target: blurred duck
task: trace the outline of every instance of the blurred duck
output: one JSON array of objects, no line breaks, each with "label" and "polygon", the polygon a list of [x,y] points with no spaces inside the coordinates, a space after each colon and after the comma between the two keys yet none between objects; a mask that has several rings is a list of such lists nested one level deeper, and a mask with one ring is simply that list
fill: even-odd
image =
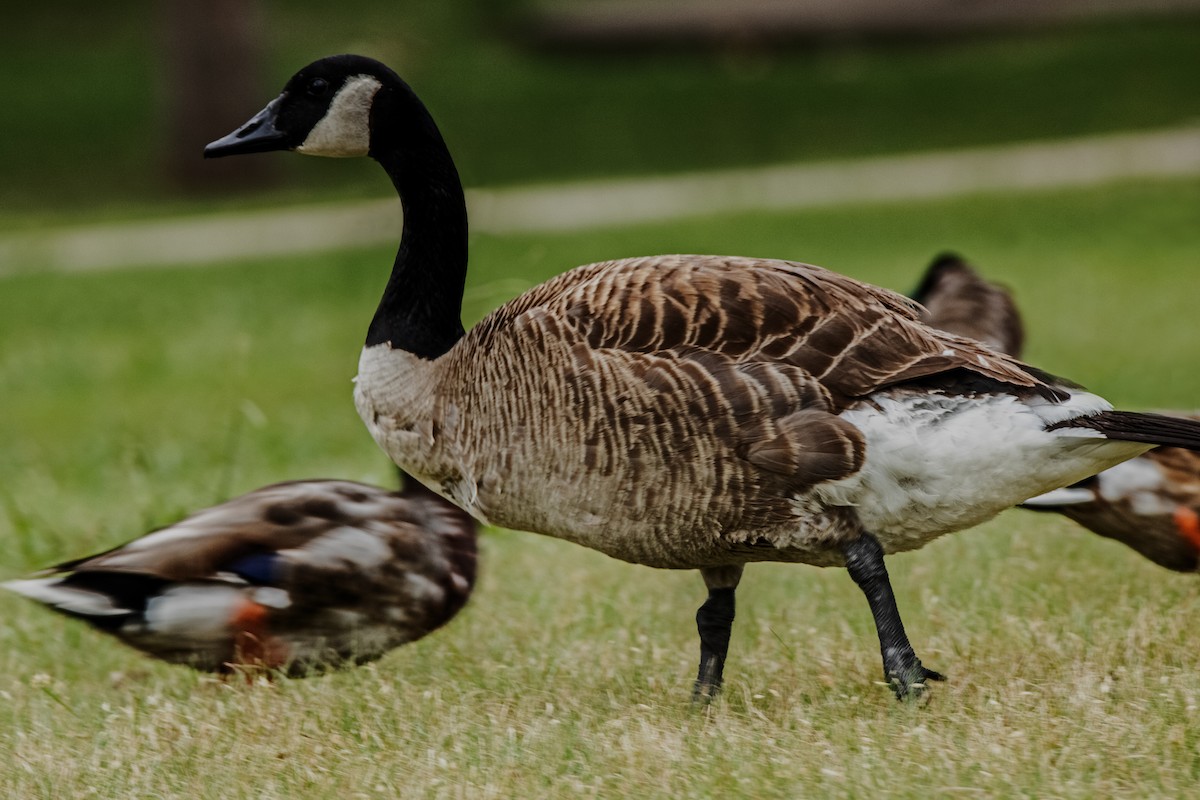
[{"label": "blurred duck", "polygon": [[159,659],[217,673],[276,670],[295,676],[372,661],[398,645],[420,638],[449,621],[466,602],[473,587],[476,567],[476,525],[469,515],[417,484],[401,493],[339,479],[279,483],[263,487],[103,553],[51,567],[37,577],[5,583],[4,587],[86,622]]},{"label": "blurred duck", "polygon": [[1060,513],[1100,535],[1120,541],[1161,566],[1181,572],[1194,572],[1200,570],[1200,458],[1190,451],[1171,447],[1161,447],[1071,486],[1035,497],[1022,504],[1023,508]]},{"label": "blurred duck", "polygon": [[[1189,572],[1200,570],[1200,455],[1177,447],[1160,447],[1067,487],[1049,492],[1022,503],[1024,509],[1058,512],[1100,535],[1120,541],[1157,564],[1176,571]],[[912,297],[925,307],[923,322],[951,333],[971,337],[1009,355],[1020,358],[1024,334],[1021,318],[1009,291],[984,279],[957,254],[942,254],[933,261]],[[1176,414],[1184,418],[1200,419],[1198,415]]]}]

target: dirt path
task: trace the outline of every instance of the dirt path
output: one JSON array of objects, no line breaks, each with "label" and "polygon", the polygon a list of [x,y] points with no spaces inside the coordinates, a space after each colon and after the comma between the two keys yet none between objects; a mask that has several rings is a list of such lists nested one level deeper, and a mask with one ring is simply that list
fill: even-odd
[{"label": "dirt path", "polygon": [[[757,210],[799,210],[818,207],[1094,185],[1126,179],[1200,176],[1200,127],[1196,127],[968,149],[646,178],[503,189],[467,191],[472,230],[492,234],[568,231]],[[132,267],[178,267],[395,242],[400,230],[399,203],[392,199],[183,218],[174,220],[58,229],[0,236],[0,274],[53,271],[70,272]]]}]

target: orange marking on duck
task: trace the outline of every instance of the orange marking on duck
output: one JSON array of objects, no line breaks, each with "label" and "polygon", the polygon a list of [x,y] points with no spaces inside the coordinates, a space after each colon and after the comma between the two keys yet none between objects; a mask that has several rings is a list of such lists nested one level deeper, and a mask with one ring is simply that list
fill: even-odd
[{"label": "orange marking on duck", "polygon": [[1188,542],[1200,553],[1200,514],[1187,506],[1179,505],[1173,513],[1173,519],[1177,529],[1183,538]]},{"label": "orange marking on duck", "polygon": [[270,634],[266,623],[271,610],[263,605],[248,599],[235,610],[229,622],[234,630],[234,656],[233,663],[237,665],[261,667],[272,669],[281,667],[287,663],[289,647],[284,640]]},{"label": "orange marking on duck", "polygon": [[230,620],[231,626],[241,631],[254,634],[265,632],[265,623],[269,612],[267,608],[263,605],[248,599],[235,609],[234,613]]}]

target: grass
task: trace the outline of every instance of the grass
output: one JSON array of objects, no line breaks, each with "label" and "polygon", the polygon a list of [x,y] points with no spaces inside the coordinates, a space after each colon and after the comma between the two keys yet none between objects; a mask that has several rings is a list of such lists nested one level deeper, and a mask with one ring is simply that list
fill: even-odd
[{"label": "grass", "polygon": [[[327,4],[301,0],[268,7],[269,91],[310,60],[334,52],[357,51],[384,59],[409,79],[435,112],[470,186],[710,168],[983,144],[1157,127],[1194,120],[1200,112],[1194,77],[1200,70],[1200,16],[1147,20],[999,35],[881,42],[813,42],[787,49],[649,53],[606,57],[530,51],[503,34],[517,19],[514,5],[474,0],[398,6],[382,0],[356,0],[330,15]],[[222,203],[214,198],[180,199],[163,181],[163,80],[153,20],[143,1],[80,6],[21,4],[0,29],[0,51],[7,80],[1,119],[9,144],[0,150],[0,227],[41,224],[60,215],[87,218],[152,214]],[[291,179],[268,200],[294,200],[317,186],[321,197],[359,195],[376,177],[369,163],[323,168],[305,159],[289,159],[279,167]]]},{"label": "grass", "polygon": [[[1200,585],[1057,519],[1012,512],[985,526],[889,560],[899,603],[919,654],[950,677],[923,707],[900,706],[880,684],[878,654],[867,605],[842,570],[752,565],[740,593],[725,696],[712,708],[696,713],[686,703],[697,650],[692,615],[704,592],[697,576],[632,567],[568,544],[526,534],[489,530],[483,538],[483,579],[470,605],[450,627],[363,669],[312,680],[250,686],[223,683],[154,662],[16,597],[0,596],[0,777],[0,796],[31,798],[120,797],[259,798],[345,797],[760,796],[1185,796],[1200,778],[1200,653],[1194,644]],[[356,354],[391,252],[376,249],[331,256],[233,264],[211,269],[9,277],[0,285],[0,442],[0,579],[114,544],[194,509],[270,481],[318,475],[389,481],[389,470],[354,414],[349,395]],[[1200,392],[1194,306],[1200,180],[779,215],[750,215],[557,236],[476,238],[465,314],[471,322],[527,285],[583,261],[647,252],[712,251],[803,258],[897,289],[909,288],[934,251],[953,246],[1014,288],[1028,316],[1032,362],[1080,380],[1128,407],[1193,407]]]},{"label": "grass", "polygon": [[[6,672],[7,790],[19,797],[254,797],[547,797],[564,796],[711,797],[715,796],[948,797],[973,790],[992,796],[1184,796],[1199,776],[1193,621],[1198,610],[1194,581],[1162,574],[1066,529],[1005,522],[931,547],[926,556],[895,559],[900,598],[926,659],[953,671],[926,708],[900,707],[873,679],[879,670],[868,619],[856,590],[841,573],[769,567],[755,570],[742,595],[729,690],[708,712],[695,713],[684,703],[695,642],[686,618],[699,587],[694,575],[649,573],[544,539],[493,535],[486,549],[488,572],[475,603],[455,626],[370,668],[326,678],[267,686],[226,685],[144,661],[92,635],[71,631],[38,649],[69,654],[88,647],[87,664],[59,663],[37,674]],[[37,638],[33,614],[17,616],[15,637]],[[1088,591],[1120,574],[1122,588],[1109,592]]]}]

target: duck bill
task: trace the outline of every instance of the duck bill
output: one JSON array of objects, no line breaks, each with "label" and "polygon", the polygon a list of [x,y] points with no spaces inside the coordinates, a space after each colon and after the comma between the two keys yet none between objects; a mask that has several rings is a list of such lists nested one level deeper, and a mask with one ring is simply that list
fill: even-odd
[{"label": "duck bill", "polygon": [[204,158],[217,158],[227,156],[289,149],[285,133],[277,128],[277,114],[283,95],[270,102],[266,107],[238,129],[222,138],[209,143],[204,150]]}]

